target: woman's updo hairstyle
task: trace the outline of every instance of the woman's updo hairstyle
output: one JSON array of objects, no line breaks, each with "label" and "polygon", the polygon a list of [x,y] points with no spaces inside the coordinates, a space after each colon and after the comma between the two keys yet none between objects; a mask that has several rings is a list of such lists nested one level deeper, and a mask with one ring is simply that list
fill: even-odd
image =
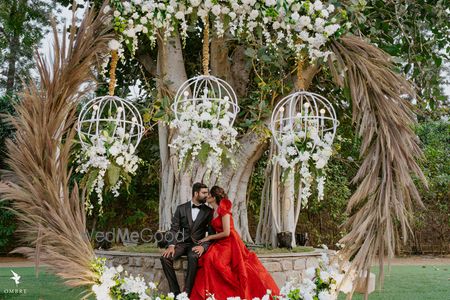
[{"label": "woman's updo hairstyle", "polygon": [[210,191],[211,196],[214,197],[218,205],[223,198],[227,198],[228,197],[223,188],[222,188],[218,186],[213,186]]}]

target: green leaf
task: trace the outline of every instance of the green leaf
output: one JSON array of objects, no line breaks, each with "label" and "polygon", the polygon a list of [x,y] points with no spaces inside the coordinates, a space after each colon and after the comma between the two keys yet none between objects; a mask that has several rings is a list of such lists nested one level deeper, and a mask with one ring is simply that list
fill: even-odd
[{"label": "green leaf", "polygon": [[100,170],[96,169],[89,173],[89,174],[87,179],[85,183],[86,190],[89,192],[91,191],[93,184],[99,173],[99,171]]},{"label": "green leaf", "polygon": [[120,173],[121,169],[120,167],[113,163],[112,165],[111,163],[106,172],[106,177],[108,181],[108,183],[110,187],[114,186],[116,184],[120,177]]},{"label": "green leaf", "polygon": [[442,63],[442,58],[440,57],[435,57],[433,58],[436,65],[436,67],[440,67]]},{"label": "green leaf", "polygon": [[244,53],[245,53],[245,55],[251,58],[254,58],[255,57],[257,53],[256,52],[253,48],[247,48]]},{"label": "green leaf", "polygon": [[203,143],[198,155],[198,158],[203,164],[206,163],[207,159],[208,159],[209,153],[211,149],[210,145],[206,143]]},{"label": "green leaf", "polygon": [[160,110],[154,114],[153,118],[154,120],[158,120],[162,119],[165,115],[165,111],[164,110]]}]

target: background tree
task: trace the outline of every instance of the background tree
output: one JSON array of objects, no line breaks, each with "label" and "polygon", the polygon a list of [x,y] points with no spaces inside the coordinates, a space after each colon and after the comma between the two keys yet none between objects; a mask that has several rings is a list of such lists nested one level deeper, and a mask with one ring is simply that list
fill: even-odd
[{"label": "background tree", "polygon": [[50,15],[52,5],[47,1],[43,1],[39,0],[35,1],[17,0],[0,0],[0,47],[2,50],[0,53],[0,68],[2,71],[0,75],[0,87],[7,93],[11,93],[20,89],[21,85],[21,80],[26,80],[30,75],[30,71],[34,66],[33,55],[36,48],[47,31],[45,26],[49,25]]},{"label": "background tree", "polygon": [[[0,168],[3,169],[6,167],[4,160],[6,153],[5,140],[12,137],[14,133],[14,128],[5,122],[4,114],[14,114],[13,104],[19,99],[15,93],[21,89],[23,80],[27,80],[32,75],[32,70],[35,66],[33,56],[41,41],[47,31],[45,26],[49,25],[49,18],[52,5],[48,1],[4,0],[0,0]],[[15,224],[13,214],[8,210],[3,208],[9,205],[2,202],[0,212],[0,252],[8,252],[13,246],[13,234],[15,230]]]},{"label": "background tree", "polygon": [[448,70],[450,58],[450,25],[448,21],[450,17],[450,1],[446,0],[395,1],[368,0],[358,2],[366,4],[363,10],[355,11],[349,8],[349,16],[354,28],[354,33],[365,37],[392,56],[399,72],[405,75],[416,87],[418,107],[422,109],[422,113],[432,114],[448,112],[448,98],[443,91],[443,84],[449,84],[448,75]]}]

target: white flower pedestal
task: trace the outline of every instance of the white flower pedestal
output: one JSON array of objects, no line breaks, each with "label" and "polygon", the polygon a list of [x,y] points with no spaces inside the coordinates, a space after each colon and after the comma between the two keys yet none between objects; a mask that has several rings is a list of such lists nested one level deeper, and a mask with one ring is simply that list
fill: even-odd
[{"label": "white flower pedestal", "polygon": [[366,290],[366,272],[362,272],[358,280],[360,280],[360,281],[355,290],[356,294],[357,293],[365,294],[367,289],[368,294],[372,293],[375,289],[376,283],[376,276],[375,274],[371,272],[369,275],[369,283]]}]

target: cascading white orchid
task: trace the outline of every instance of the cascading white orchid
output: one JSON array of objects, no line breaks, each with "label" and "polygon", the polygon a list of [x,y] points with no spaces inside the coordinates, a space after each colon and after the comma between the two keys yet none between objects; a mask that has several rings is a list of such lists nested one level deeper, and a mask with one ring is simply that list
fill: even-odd
[{"label": "cascading white orchid", "polygon": [[315,170],[318,176],[316,177],[318,196],[319,201],[323,200],[324,194],[325,175],[323,170],[332,154],[332,150],[333,134],[329,132],[325,133],[323,137],[319,137],[317,120],[308,120],[303,131],[289,130],[293,128],[282,128],[286,132],[281,138],[278,154],[273,157],[273,162],[277,162],[285,171],[287,175],[290,172],[294,172],[299,169],[301,186],[302,185],[300,198],[302,202],[303,207],[307,206],[309,197],[312,195],[311,188],[314,177],[312,170]]},{"label": "cascading white orchid", "polygon": [[[110,190],[116,198],[119,196],[119,190],[125,182],[127,186],[131,181],[131,176],[135,175],[139,164],[142,160],[135,154],[135,150],[133,144],[128,144],[129,134],[125,133],[125,129],[118,127],[116,131],[117,136],[113,137],[105,130],[101,131],[100,136],[94,136],[85,143],[89,146],[84,146],[76,156],[78,165],[75,171],[84,175],[82,182],[86,187],[88,194],[92,193],[95,190],[98,199],[99,213],[103,213],[103,194],[104,190]],[[91,215],[94,207],[88,196],[85,203],[87,213]]]},{"label": "cascading white orchid", "polygon": [[323,51],[323,47],[330,38],[341,33],[348,24],[345,11],[336,10],[335,6],[318,0],[314,1],[303,1],[289,0],[285,1],[263,0],[228,0],[224,1],[200,0],[182,0],[158,1],[139,0],[125,1],[113,0],[110,7],[104,8],[107,10],[114,9],[114,29],[120,33],[127,47],[134,53],[138,44],[138,36],[142,35],[147,36],[151,43],[155,45],[158,30],[163,32],[165,40],[178,30],[184,42],[189,33],[188,28],[201,28],[199,19],[204,20],[207,15],[212,23],[212,31],[221,36],[227,32],[236,38],[248,40],[263,40],[267,46],[276,48],[281,45],[285,45],[299,56],[308,57],[312,60],[328,57],[331,53],[327,51]]}]

